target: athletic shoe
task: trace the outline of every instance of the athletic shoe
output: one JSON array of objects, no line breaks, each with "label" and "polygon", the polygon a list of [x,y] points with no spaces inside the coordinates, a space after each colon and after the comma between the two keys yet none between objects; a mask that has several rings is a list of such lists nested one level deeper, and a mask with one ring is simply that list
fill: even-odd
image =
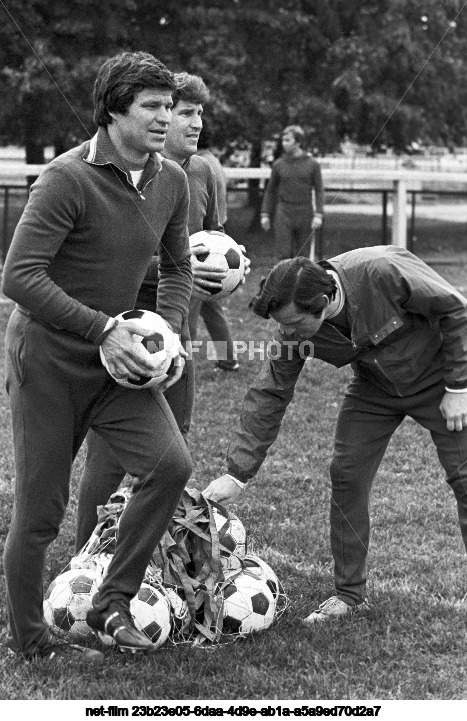
[{"label": "athletic shoe", "polygon": [[143,632],[138,630],[135,625],[128,605],[123,601],[112,601],[104,611],[98,611],[94,608],[88,611],[86,618],[87,624],[96,632],[100,632],[112,637],[119,648],[123,651],[149,653],[155,651],[157,647]]},{"label": "athletic shoe", "polygon": [[239,369],[239,363],[237,362],[225,361],[221,360],[216,362],[215,370],[222,369],[220,370],[229,371],[238,371]]},{"label": "athletic shoe", "polygon": [[321,604],[318,608],[302,621],[306,625],[312,625],[316,623],[326,622],[336,619],[353,616],[369,610],[369,605],[366,598],[360,603],[352,606],[343,601],[336,596],[332,596]]},{"label": "athletic shoe", "polygon": [[16,655],[21,655],[28,661],[42,660],[51,661],[75,661],[81,664],[99,665],[104,662],[104,655],[101,651],[81,646],[81,645],[70,643],[63,639],[59,639],[49,634],[42,645],[41,643],[33,652],[26,655],[15,652],[11,645],[7,642],[6,646],[10,652]]}]

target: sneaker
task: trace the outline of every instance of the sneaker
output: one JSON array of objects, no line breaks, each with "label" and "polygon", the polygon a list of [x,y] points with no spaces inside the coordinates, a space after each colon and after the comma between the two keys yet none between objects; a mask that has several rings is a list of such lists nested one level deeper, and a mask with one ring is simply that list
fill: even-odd
[{"label": "sneaker", "polygon": [[135,625],[128,605],[123,601],[113,601],[104,611],[98,611],[94,608],[88,611],[86,618],[87,623],[93,631],[108,635],[113,638],[119,649],[123,651],[149,653],[155,651],[157,647],[143,632],[138,630]]},{"label": "sneaker", "polygon": [[216,370],[220,369],[226,371],[238,371],[239,369],[239,363],[237,362],[225,361],[221,360],[216,362],[215,370]]},{"label": "sneaker", "polygon": [[329,621],[340,618],[352,616],[369,610],[369,605],[366,598],[360,603],[352,606],[343,601],[336,596],[332,596],[321,604],[318,608],[302,621],[306,625],[311,625],[318,623]]},{"label": "sneaker", "polygon": [[[99,665],[104,662],[104,654],[98,650],[89,648],[76,644],[67,642],[66,640],[57,638],[53,636],[49,636],[42,644],[37,646],[36,650],[29,654],[22,656],[28,661],[42,660],[55,661],[76,661],[81,664]],[[7,647],[10,652],[18,655],[7,642]]]}]

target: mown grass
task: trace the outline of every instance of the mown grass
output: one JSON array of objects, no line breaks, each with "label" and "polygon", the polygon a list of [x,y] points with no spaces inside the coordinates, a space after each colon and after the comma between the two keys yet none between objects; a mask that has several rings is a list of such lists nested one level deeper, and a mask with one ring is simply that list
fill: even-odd
[{"label": "mown grass", "polygon": [[[406,420],[393,438],[376,480],[372,500],[372,536],[369,560],[372,613],[366,618],[310,630],[300,626],[300,619],[333,591],[328,519],[329,492],[328,473],[334,427],[340,399],[350,375],[348,368],[338,371],[318,361],[306,363],[278,439],[259,474],[234,509],[249,530],[250,548],[270,563],[278,575],[290,600],[287,610],[268,632],[213,649],[165,646],[152,658],[132,659],[110,651],[107,662],[97,673],[72,665],[24,664],[4,653],[0,655],[0,699],[139,699],[143,700],[276,699],[466,699],[465,664],[465,552],[461,541],[453,496],[447,488],[428,435],[414,423]],[[194,464],[192,484],[201,489],[224,470],[224,458],[245,390],[258,370],[260,361],[242,358],[239,374],[217,373],[201,352],[197,364],[197,397],[190,443]],[[226,302],[235,339],[268,341],[272,327],[249,314],[246,303],[272,261],[268,236],[247,234],[248,211],[233,210],[232,234],[246,244],[254,266],[245,286]],[[0,540],[4,546],[13,498],[14,471],[7,397],[0,395]],[[329,255],[351,247],[379,243],[379,220],[329,217],[328,222]],[[73,551],[76,488],[83,461],[82,452],[74,466],[71,498],[62,532],[50,551],[45,580],[46,584],[66,566]],[[442,226],[418,228],[418,247],[431,256],[436,246],[444,259],[466,254],[465,228],[460,224]],[[437,270],[461,287],[467,286],[464,266],[441,264]],[[11,306],[0,304],[0,327],[3,334]],[[5,637],[4,585],[0,607],[1,637]],[[202,328],[199,338],[208,338]]]}]

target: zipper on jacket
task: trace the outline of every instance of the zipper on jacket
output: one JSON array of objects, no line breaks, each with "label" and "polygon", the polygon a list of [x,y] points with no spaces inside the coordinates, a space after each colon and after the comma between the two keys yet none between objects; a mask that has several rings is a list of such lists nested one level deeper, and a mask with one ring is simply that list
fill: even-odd
[{"label": "zipper on jacket", "polygon": [[399,390],[397,386],[383,370],[377,359],[375,358],[373,362],[378,369],[380,373],[393,387],[397,392],[398,397],[403,397],[403,395]]},{"label": "zipper on jacket", "polygon": [[141,192],[137,189],[140,196],[142,200],[145,200],[145,198],[142,194],[142,191],[143,191],[146,189],[150,183],[154,181],[157,174],[158,173],[159,173],[162,168],[159,168],[156,172],[156,174],[146,182]]}]

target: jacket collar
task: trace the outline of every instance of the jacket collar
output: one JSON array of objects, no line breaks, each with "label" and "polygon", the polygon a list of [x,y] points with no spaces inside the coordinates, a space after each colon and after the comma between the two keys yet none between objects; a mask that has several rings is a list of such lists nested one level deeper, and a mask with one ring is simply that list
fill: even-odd
[{"label": "jacket collar", "polygon": [[[88,148],[83,158],[85,162],[95,165],[113,165],[125,173],[131,184],[131,176],[124,160],[113,144],[110,138],[106,127],[100,126],[97,132],[89,141]],[[147,164],[144,169],[143,176],[139,185],[145,184],[155,176],[162,169],[162,158],[158,153],[150,154]]]}]

